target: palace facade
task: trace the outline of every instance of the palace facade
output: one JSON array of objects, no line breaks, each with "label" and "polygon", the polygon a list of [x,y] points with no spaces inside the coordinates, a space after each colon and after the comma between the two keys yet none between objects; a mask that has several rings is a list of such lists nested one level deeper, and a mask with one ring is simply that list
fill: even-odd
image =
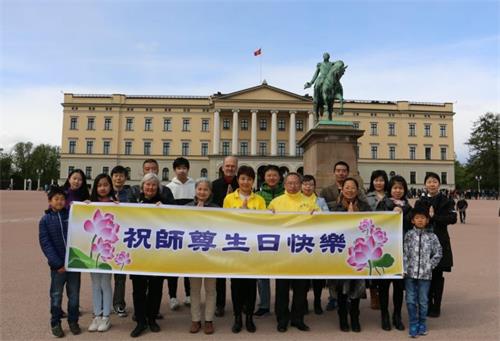
[{"label": "palace facade", "polygon": [[[61,159],[61,182],[73,168],[81,168],[90,179],[102,172],[109,172],[116,165],[122,165],[130,170],[130,184],[138,183],[142,177],[142,162],[147,158],[158,159],[162,181],[167,181],[174,176],[172,162],[176,157],[185,156],[191,163],[190,175],[194,178],[204,176],[215,179],[218,175],[225,155],[236,155],[241,163],[248,165],[261,173],[266,164],[277,164],[284,171],[302,171],[302,150],[297,143],[314,124],[312,97],[299,95],[264,83],[258,86],[226,94],[216,93],[210,96],[143,96],[116,94],[108,95],[76,94],[64,93]],[[367,187],[372,170],[383,169],[389,174],[400,174],[406,178],[410,187],[421,188],[426,172],[432,171],[441,175],[443,187],[454,188],[453,103],[422,103],[403,101],[345,100],[344,114],[334,119],[353,122],[355,127],[365,131],[358,141],[358,169]]]}]

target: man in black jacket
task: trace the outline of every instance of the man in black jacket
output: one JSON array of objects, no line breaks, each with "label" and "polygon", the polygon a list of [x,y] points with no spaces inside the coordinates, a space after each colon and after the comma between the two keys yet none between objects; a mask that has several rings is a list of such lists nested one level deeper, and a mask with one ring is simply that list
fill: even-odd
[{"label": "man in black jacket", "polygon": [[[224,173],[222,177],[212,182],[213,198],[212,202],[221,207],[223,206],[223,202],[226,195],[233,192],[234,190],[238,188],[238,184],[236,176],[238,165],[238,159],[233,156],[228,156],[224,159],[222,169]],[[224,316],[225,303],[226,299],[226,278],[217,278],[216,285],[216,291],[217,295],[215,316],[219,317]]]}]

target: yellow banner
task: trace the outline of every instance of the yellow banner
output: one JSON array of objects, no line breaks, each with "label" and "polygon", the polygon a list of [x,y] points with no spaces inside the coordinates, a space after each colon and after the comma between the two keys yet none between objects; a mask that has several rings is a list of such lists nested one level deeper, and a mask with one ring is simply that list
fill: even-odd
[{"label": "yellow banner", "polygon": [[401,278],[403,271],[402,242],[402,214],[390,212],[322,213],[273,213],[269,211],[258,211],[161,205],[98,203],[73,203],[70,211],[66,265],[67,269],[75,271],[201,277],[282,278]]}]

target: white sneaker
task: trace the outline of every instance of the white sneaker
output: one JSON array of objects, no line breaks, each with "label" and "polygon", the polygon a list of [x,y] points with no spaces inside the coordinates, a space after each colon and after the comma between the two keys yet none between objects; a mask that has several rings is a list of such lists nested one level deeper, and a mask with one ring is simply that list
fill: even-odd
[{"label": "white sneaker", "polygon": [[171,311],[172,310],[177,310],[179,307],[179,303],[176,297],[170,299],[170,303],[169,303]]},{"label": "white sneaker", "polygon": [[101,320],[97,330],[100,332],[104,332],[110,329],[111,325],[110,318],[108,317],[103,317]]},{"label": "white sneaker", "polygon": [[99,316],[95,316],[87,330],[90,332],[94,332],[97,331],[101,321],[101,317]]},{"label": "white sneaker", "polygon": [[184,305],[189,306],[191,305],[191,300],[190,296],[187,296],[184,301]]}]

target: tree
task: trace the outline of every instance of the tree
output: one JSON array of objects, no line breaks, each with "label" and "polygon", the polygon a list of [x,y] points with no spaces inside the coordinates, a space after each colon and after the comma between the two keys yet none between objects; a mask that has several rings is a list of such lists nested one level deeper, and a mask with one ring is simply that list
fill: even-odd
[{"label": "tree", "polygon": [[455,182],[456,188],[457,190],[464,191],[468,189],[474,188],[474,181],[475,181],[472,174],[470,174],[469,169],[466,164],[462,164],[457,160],[455,160]]},{"label": "tree", "polygon": [[473,129],[470,138],[466,143],[470,149],[470,155],[467,166],[468,173],[473,177],[478,176],[482,176],[481,187],[487,189],[499,189],[499,163],[498,146],[499,138],[500,116],[499,114],[488,112],[474,122]]},{"label": "tree", "polygon": [[12,152],[14,171],[20,176],[24,179],[32,178],[33,173],[32,160],[31,153],[32,155],[33,144],[30,142],[25,143],[23,142],[18,142],[13,148]]},{"label": "tree", "polygon": [[10,154],[1,152],[0,155],[0,188],[4,189],[8,187],[10,183],[10,179],[12,175],[13,171],[12,166],[12,157]]}]

